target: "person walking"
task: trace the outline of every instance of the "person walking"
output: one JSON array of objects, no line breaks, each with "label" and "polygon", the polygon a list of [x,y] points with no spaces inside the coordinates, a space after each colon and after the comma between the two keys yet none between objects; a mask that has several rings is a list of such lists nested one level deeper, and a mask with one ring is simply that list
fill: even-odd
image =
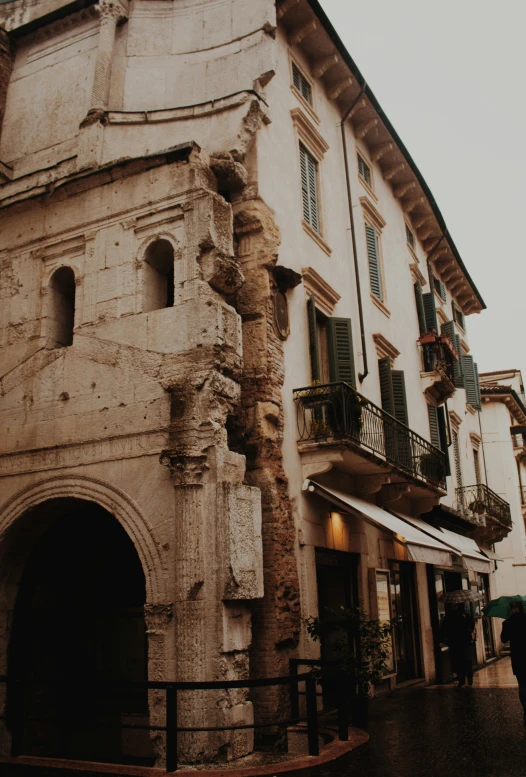
[{"label": "person walking", "polygon": [[526,616],[522,601],[518,600],[512,600],[510,607],[510,614],[503,624],[501,636],[501,641],[505,643],[509,642],[512,666],[512,670],[517,679],[519,687],[519,698],[523,707],[526,723]]},{"label": "person walking", "polygon": [[448,645],[453,669],[456,675],[459,689],[463,687],[467,678],[469,687],[473,685],[472,651],[472,643],[474,639],[475,627],[474,619],[466,613],[464,604],[456,604],[446,614],[440,626],[441,646]]}]

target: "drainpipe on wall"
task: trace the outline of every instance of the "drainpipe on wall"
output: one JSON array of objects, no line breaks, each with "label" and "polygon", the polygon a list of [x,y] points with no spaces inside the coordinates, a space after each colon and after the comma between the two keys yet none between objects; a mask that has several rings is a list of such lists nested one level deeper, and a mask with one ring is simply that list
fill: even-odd
[{"label": "drainpipe on wall", "polygon": [[366,84],[365,81],[359,92],[346,112],[343,117],[340,125],[341,129],[343,150],[348,204],[354,263],[360,328],[363,360],[363,372],[358,374],[358,378],[361,384],[369,372],[368,366],[364,327],[363,310],[359,272],[354,220],[350,179],[348,160],[347,145],[345,133],[345,122],[354,107],[365,91]]}]

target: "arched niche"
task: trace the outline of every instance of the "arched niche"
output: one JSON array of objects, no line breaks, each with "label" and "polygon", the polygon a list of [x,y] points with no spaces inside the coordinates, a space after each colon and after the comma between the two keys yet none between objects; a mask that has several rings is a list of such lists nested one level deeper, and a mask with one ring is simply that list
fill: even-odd
[{"label": "arched niche", "polygon": [[172,243],[164,238],[157,238],[148,244],[144,253],[142,293],[142,308],[144,312],[173,307],[174,303],[174,249]]},{"label": "arched niche", "polygon": [[49,344],[51,348],[58,348],[70,346],[73,342],[73,334],[75,318],[75,275],[73,269],[67,266],[62,266],[53,273],[49,282],[49,297],[47,315]]}]

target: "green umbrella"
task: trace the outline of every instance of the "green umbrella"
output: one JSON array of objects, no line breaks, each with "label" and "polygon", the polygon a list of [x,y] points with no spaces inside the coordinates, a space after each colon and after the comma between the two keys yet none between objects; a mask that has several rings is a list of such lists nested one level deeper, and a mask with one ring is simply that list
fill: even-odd
[{"label": "green umbrella", "polygon": [[497,599],[491,601],[482,609],[485,616],[506,619],[510,614],[510,609],[512,601],[521,601],[526,611],[526,596],[515,595],[513,596],[502,596]]}]

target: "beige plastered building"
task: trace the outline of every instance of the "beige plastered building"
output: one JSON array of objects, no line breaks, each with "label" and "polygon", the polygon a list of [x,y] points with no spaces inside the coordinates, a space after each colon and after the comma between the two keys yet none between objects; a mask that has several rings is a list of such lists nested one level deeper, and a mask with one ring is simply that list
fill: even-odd
[{"label": "beige plastered building", "polygon": [[[492,545],[509,531],[506,510],[496,515],[486,494],[476,511],[462,489],[480,483],[480,388],[466,333],[466,318],[485,307],[417,167],[315,0],[127,0],[13,1],[0,4],[1,228],[0,674],[32,676],[43,692],[23,697],[28,708],[55,710],[45,730],[22,725],[22,748],[36,755],[145,758],[162,764],[166,745],[162,732],[99,741],[94,754],[79,725],[69,722],[66,753],[60,743],[69,696],[56,691],[80,667],[90,667],[87,677],[187,681],[258,678],[289,673],[289,658],[319,658],[320,650],[308,637],[301,619],[361,600],[375,616],[393,618],[393,660],[384,687],[449,676],[437,643],[444,591],[464,586],[489,591]],[[179,725],[189,727],[265,723],[287,715],[287,693],[270,690],[198,692],[180,699]],[[253,732],[247,730],[180,736],[181,760],[233,759],[253,750]],[[112,721],[163,725],[164,698],[152,692],[104,709]],[[0,740],[3,754],[11,752],[13,725],[20,723],[19,695],[0,684],[5,714]],[[26,647],[48,617],[57,618],[57,629],[45,629],[41,650]],[[486,657],[481,622],[477,661]],[[331,639],[321,645],[321,656],[330,659]],[[62,653],[79,661],[56,662]]]}]

